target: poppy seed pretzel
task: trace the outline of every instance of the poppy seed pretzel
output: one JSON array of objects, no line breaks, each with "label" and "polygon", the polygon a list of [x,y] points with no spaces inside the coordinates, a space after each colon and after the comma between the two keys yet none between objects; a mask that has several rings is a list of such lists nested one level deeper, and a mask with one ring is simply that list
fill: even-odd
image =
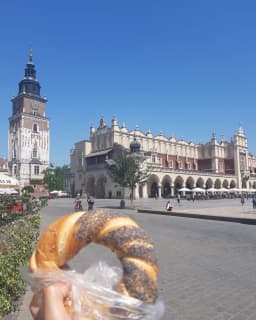
[{"label": "poppy seed pretzel", "polygon": [[153,244],[142,228],[138,226],[136,222],[127,216],[121,215],[117,215],[105,210],[97,210],[88,212],[77,212],[61,217],[50,225],[40,236],[37,246],[32,255],[29,262],[29,267],[32,272],[39,270],[55,270],[60,268],[64,265],[78,253],[80,249],[92,242],[106,246],[114,252],[121,262],[123,269],[123,276],[116,290],[122,294],[136,298],[147,303],[154,303],[157,298],[157,278],[158,268],[155,256]]}]

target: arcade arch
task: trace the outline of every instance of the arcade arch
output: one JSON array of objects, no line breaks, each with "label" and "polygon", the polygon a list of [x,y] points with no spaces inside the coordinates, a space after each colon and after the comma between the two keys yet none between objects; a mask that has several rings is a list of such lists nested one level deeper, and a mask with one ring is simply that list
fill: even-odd
[{"label": "arcade arch", "polygon": [[236,188],[236,184],[234,180],[231,180],[230,184],[230,188]]},{"label": "arcade arch", "polygon": [[174,182],[174,194],[177,194],[178,190],[182,188],[184,185],[184,181],[182,177],[181,176],[177,176]]},{"label": "arcade arch", "polygon": [[216,179],[214,185],[214,186],[216,189],[220,189],[221,187],[221,180],[220,179]]},{"label": "arcade arch", "polygon": [[206,189],[209,189],[213,187],[213,180],[210,178],[208,178],[206,182]]},{"label": "arcade arch", "polygon": [[159,195],[159,188],[158,188],[160,181],[159,182],[159,177],[157,175],[153,174],[149,177],[147,184],[148,190],[148,197],[158,197]]},{"label": "arcade arch", "polygon": [[228,185],[228,180],[224,179],[223,183],[222,184],[223,189],[224,188],[228,188],[229,184]]},{"label": "arcade arch", "polygon": [[195,185],[194,179],[192,177],[188,177],[186,181],[186,185],[185,186],[190,189],[193,189],[194,187],[194,183]]},{"label": "arcade arch", "polygon": [[200,176],[197,180],[196,185],[196,187],[200,188],[204,188],[204,182],[202,178]]},{"label": "arcade arch", "polygon": [[163,177],[161,185],[161,193],[164,198],[167,198],[171,196],[172,194],[171,190],[172,188],[172,180],[170,176],[168,175],[167,175]]}]

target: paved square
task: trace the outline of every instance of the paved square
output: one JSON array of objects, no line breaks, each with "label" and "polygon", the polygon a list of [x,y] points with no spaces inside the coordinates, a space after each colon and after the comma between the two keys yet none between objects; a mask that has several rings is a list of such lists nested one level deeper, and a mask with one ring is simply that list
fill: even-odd
[{"label": "paved square", "polygon": [[[135,201],[131,207],[130,201],[125,202],[128,207],[122,211],[135,219],[149,234],[155,243],[159,262],[159,286],[160,298],[164,301],[166,310],[163,320],[256,320],[256,226],[230,222],[214,221],[138,213],[136,208],[142,207],[162,210],[167,200],[158,200],[150,199]],[[212,212],[226,214],[255,215],[250,198],[242,208],[239,199],[228,200],[224,199],[191,202],[186,200],[182,201],[178,209],[182,211]],[[81,251],[71,263],[72,267],[79,271],[83,271],[93,263],[97,262],[99,258],[113,264],[118,263],[117,260],[109,250],[103,247],[91,244],[89,247]],[[42,210],[42,228],[61,215],[68,213],[73,211],[73,199],[49,200],[49,206]],[[96,200],[95,208],[103,207],[113,211],[121,211],[118,207],[120,200]],[[30,297],[29,291],[25,298],[22,311],[18,319],[23,320],[31,319],[27,310]]]}]

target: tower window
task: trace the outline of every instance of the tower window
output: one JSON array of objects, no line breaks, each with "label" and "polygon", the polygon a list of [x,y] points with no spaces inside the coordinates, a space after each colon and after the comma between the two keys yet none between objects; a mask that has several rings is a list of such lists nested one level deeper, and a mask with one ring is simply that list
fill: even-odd
[{"label": "tower window", "polygon": [[32,128],[33,133],[38,133],[39,131],[38,124],[34,123],[36,124],[33,124],[33,130]]},{"label": "tower window", "polygon": [[39,175],[39,166],[34,166],[34,175]]}]

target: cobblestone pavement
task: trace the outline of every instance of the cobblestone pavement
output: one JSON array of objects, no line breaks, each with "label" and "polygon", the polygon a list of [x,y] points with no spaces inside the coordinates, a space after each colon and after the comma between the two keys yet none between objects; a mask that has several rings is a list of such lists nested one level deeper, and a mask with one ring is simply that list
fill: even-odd
[{"label": "cobblestone pavement", "polygon": [[[134,218],[151,236],[156,246],[159,263],[159,285],[160,297],[164,302],[166,310],[163,320],[256,320],[256,226],[229,222],[212,221],[197,219],[188,219],[181,217],[159,216],[155,215],[138,213],[136,207],[142,207],[160,210],[164,208],[165,200],[150,200],[135,201],[132,206],[127,202],[128,208],[122,211]],[[236,214],[256,216],[252,208],[250,198],[242,208],[239,199],[225,200],[189,201],[183,200],[177,210],[185,211],[210,212],[217,214]],[[81,272],[97,261],[99,257],[111,264],[118,264],[117,259],[106,248],[91,244],[88,248],[84,249],[72,260],[71,265],[74,269]],[[59,216],[73,211],[73,199],[62,199],[49,201],[49,206],[41,211],[42,221],[42,229]],[[18,320],[30,320],[28,305],[32,294],[28,288]],[[96,200],[96,207],[106,207],[113,211],[118,211],[119,200]]]}]

